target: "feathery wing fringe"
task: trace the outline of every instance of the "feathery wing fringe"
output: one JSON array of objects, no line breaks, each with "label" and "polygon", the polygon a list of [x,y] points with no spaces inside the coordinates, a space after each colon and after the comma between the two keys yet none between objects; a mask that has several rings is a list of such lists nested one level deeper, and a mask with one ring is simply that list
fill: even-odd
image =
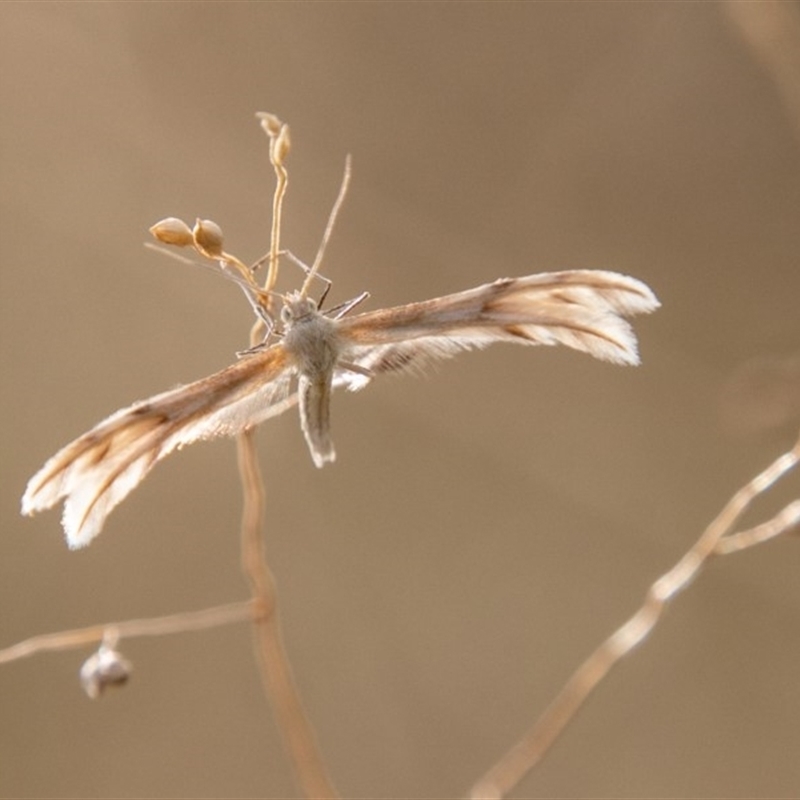
[{"label": "feathery wing fringe", "polygon": [[[347,360],[374,374],[420,368],[437,359],[450,357],[464,350],[485,347],[495,342],[507,341],[530,345],[565,345],[611,362],[634,365],[639,363],[635,333],[624,317],[654,311],[660,305],[652,291],[641,281],[609,271],[574,270],[541,274],[515,279],[503,279],[466,291],[431,300],[390,309],[366,313],[341,321],[340,328],[344,338],[350,343],[346,353]],[[346,381],[351,391],[363,388],[371,380],[368,376],[351,373]]]},{"label": "feathery wing fringe", "polygon": [[115,413],[54,455],[30,481],[22,500],[22,512],[27,515],[53,506],[61,499],[66,498],[62,521],[70,548],[84,547],[99,533],[107,516],[141,481],[156,463],[177,448],[200,439],[233,434],[282,412],[296,402],[296,396],[289,396],[290,371],[284,369],[286,358],[281,346],[277,346],[247,358],[207,378],[152,397]]}]

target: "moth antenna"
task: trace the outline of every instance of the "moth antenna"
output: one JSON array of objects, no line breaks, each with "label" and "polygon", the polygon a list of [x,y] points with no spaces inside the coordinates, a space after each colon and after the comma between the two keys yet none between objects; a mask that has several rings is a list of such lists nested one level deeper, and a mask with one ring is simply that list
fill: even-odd
[{"label": "moth antenna", "polygon": [[225,278],[236,284],[241,288],[257,317],[264,321],[267,326],[274,328],[274,322],[269,312],[269,305],[268,298],[277,298],[282,302],[286,299],[284,295],[273,290],[262,289],[257,283],[251,274],[259,264],[268,260],[269,254],[265,256],[253,265],[248,267],[227,254],[225,258],[207,258],[203,260],[183,255],[162,245],[144,242],[144,247],[152,251],[194,267],[199,266]]},{"label": "moth antenna", "polygon": [[331,235],[338,214],[347,192],[351,175],[351,156],[348,154],[345,161],[345,166],[343,178],[339,192],[330,214],[317,254],[313,263],[300,290],[300,296],[305,298],[309,290],[311,282],[317,272],[323,258],[326,247]]}]

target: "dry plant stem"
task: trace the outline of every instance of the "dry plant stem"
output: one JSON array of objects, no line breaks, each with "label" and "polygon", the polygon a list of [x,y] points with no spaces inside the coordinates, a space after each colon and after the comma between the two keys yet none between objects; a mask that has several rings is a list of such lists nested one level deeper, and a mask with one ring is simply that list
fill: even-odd
[{"label": "dry plant stem", "polygon": [[789,504],[771,519],[750,529],[725,536],[718,544],[714,553],[721,555],[740,551],[764,542],[795,527],[800,526],[800,499]]},{"label": "dry plant stem", "polygon": [[782,102],[786,115],[792,126],[795,136],[800,139],[800,13],[796,4],[775,2],[771,3],[748,3],[728,0],[721,8],[736,28],[744,43],[750,50],[754,59],[772,82],[776,93]]},{"label": "dry plant stem", "polygon": [[332,209],[314,261],[300,290],[302,295],[306,296],[313,279],[317,274],[335,223],[348,190],[351,174],[351,156],[346,157],[344,174],[338,195]]},{"label": "dry plant stem", "polygon": [[255,609],[252,601],[244,601],[191,612],[187,612],[153,618],[135,619],[98,625],[37,636],[25,640],[0,651],[0,665],[42,652],[74,649],[101,642],[109,631],[114,631],[120,639],[129,639],[143,636],[166,635],[188,631],[206,629],[253,619]]},{"label": "dry plant stem", "polygon": [[264,287],[265,291],[272,291],[277,281],[280,244],[280,231],[283,199],[285,194],[288,182],[288,176],[287,171],[283,165],[272,160],[273,166],[276,174],[277,182],[273,200],[273,208],[270,251],[269,258],[269,268]]},{"label": "dry plant stem", "polygon": [[332,798],[338,796],[329,779],[317,747],[314,732],[304,712],[284,646],[277,609],[274,581],[265,557],[261,525],[264,508],[264,491],[254,445],[253,430],[249,430],[239,436],[237,443],[239,466],[244,492],[244,506],[242,526],[242,554],[243,568],[248,578],[257,612],[254,619],[257,655],[266,692],[274,708],[277,722],[293,761],[296,774],[307,798]]},{"label": "dry plant stem", "polygon": [[[662,615],[668,602],[691,583],[710,556],[748,547],[784,532],[797,523],[800,515],[800,501],[791,503],[768,522],[738,534],[731,532],[732,527],[753,500],[794,467],[800,459],[800,439],[792,449],[780,457],[735,494],[692,547],[675,566],[652,584],[640,609],[592,653],[576,671],[528,733],[472,787],[471,798],[503,798],[539,762],[591,693],[614,665],[647,637]],[[730,549],[724,547],[728,540],[736,544]]]}]

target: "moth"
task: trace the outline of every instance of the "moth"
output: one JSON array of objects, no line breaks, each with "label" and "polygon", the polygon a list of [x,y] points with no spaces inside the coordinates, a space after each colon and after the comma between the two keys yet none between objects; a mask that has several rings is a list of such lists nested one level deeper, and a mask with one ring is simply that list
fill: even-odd
[{"label": "moth", "polygon": [[22,512],[28,516],[65,500],[62,522],[70,548],[84,547],[99,533],[109,513],[144,479],[154,465],[173,451],[198,440],[234,435],[298,405],[301,426],[314,464],[320,468],[336,458],[330,432],[330,401],[334,389],[360,390],[381,374],[410,372],[460,352],[502,342],[530,345],[565,345],[606,361],[634,365],[638,363],[636,336],[625,317],[655,310],[660,304],[649,287],[639,280],[609,271],[573,270],[502,279],[443,297],[351,316],[347,315],[367,294],[325,313],[304,289],[285,294],[271,341],[244,354],[240,360],[213,375],[157,395],[116,412],[55,454],[31,479],[22,499]]}]

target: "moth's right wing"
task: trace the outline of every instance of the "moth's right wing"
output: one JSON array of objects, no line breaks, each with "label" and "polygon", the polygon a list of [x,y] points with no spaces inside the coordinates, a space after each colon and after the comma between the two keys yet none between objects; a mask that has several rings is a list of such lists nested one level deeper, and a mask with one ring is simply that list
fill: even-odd
[{"label": "moth's right wing", "polygon": [[600,359],[622,364],[638,364],[636,336],[625,317],[655,310],[660,304],[649,287],[634,278],[608,271],[572,270],[499,280],[476,288],[434,299],[345,318],[337,323],[345,349],[343,359],[357,369],[340,372],[341,380],[354,390],[362,388],[375,375],[387,372],[412,370],[469,349],[481,348],[502,341],[528,345],[564,345],[590,354]]},{"label": "moth's right wing", "polygon": [[143,479],[157,462],[174,450],[197,440],[238,433],[286,410],[297,402],[297,394],[290,394],[290,382],[293,371],[284,347],[278,344],[247,357],[211,376],[139,402],[117,412],[55,454],[31,479],[22,498],[22,513],[28,515],[53,506],[62,499],[66,500],[62,520],[70,548],[84,547],[100,532],[107,516]]}]

